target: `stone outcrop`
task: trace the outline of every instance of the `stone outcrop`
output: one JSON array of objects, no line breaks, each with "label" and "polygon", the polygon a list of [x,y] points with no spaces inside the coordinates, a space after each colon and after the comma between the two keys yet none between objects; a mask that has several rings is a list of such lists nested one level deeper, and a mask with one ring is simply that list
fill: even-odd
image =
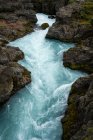
[{"label": "stone outcrop", "polygon": [[64,132],[63,139],[61,140],[92,140],[93,138],[93,74],[88,76],[87,76],[83,78],[79,78],[72,86],[72,88],[68,102],[68,108],[64,118],[62,121],[63,125]]},{"label": "stone outcrop", "polygon": [[23,0],[16,0],[18,1],[12,0],[14,1],[8,0],[6,1],[0,0],[0,35],[5,36],[10,40],[12,39],[12,40],[20,37],[28,33],[29,32],[33,31],[33,28],[34,26],[37,21],[36,15],[34,14],[36,14],[34,10],[33,9],[33,4],[30,2],[32,1],[26,0],[27,1]]},{"label": "stone outcrop", "polygon": [[85,40],[81,42],[83,43],[78,45],[77,46],[77,47],[69,49],[68,51],[64,53],[63,62],[64,60],[64,66],[69,67],[72,69],[84,71],[88,73],[93,73],[93,37],[90,37]]},{"label": "stone outcrop", "polygon": [[0,38],[0,105],[1,105],[10,98],[10,96],[16,92],[18,90],[23,87],[27,84],[31,82],[31,76],[29,71],[24,68],[24,67],[17,63],[17,61],[22,59],[24,58],[24,54],[23,53],[19,48],[15,48],[8,46],[4,45],[7,43],[7,40],[6,40],[2,38],[1,40]]},{"label": "stone outcrop", "polygon": [[0,63],[0,105],[1,105],[7,101],[10,97],[11,96],[18,90],[25,86],[27,84],[31,82],[30,72],[28,71],[23,67],[17,63],[15,62],[11,62],[6,65],[1,65]]},{"label": "stone outcrop", "polygon": [[[93,140],[93,22],[91,22],[93,17],[93,3],[91,0],[87,2],[81,3],[78,2],[65,6],[68,2],[68,0],[11,0],[0,0],[0,105],[4,104],[16,91],[23,87],[31,81],[30,72],[24,68],[24,67],[17,63],[17,61],[23,59],[24,55],[21,50],[17,48],[7,47],[6,45],[9,41],[7,40],[12,40],[20,37],[24,35],[29,32],[33,31],[33,28],[37,20],[34,10],[52,15],[56,14],[56,23],[50,28],[46,37],[56,39],[67,42],[75,42],[77,47],[71,49],[64,53],[63,60],[64,58],[64,65],[71,68],[81,70],[91,74],[85,77],[80,78],[73,84],[68,102],[68,108],[65,115],[64,119],[62,119],[63,127],[63,135],[62,140]],[[69,0],[72,1],[74,0]]]},{"label": "stone outcrop", "polygon": [[24,58],[24,54],[23,53],[19,48],[15,48],[10,46],[11,47],[7,46],[9,47],[0,47],[0,64],[6,64],[13,61],[16,62],[19,60],[23,59]]},{"label": "stone outcrop", "polygon": [[[49,30],[46,36],[48,38],[52,38],[57,39],[61,41],[68,42],[78,42],[82,39],[85,39],[90,36],[93,36],[93,26],[89,23],[90,19],[84,19],[82,21],[82,17],[84,18],[85,14],[84,12],[88,11],[84,8],[84,4],[73,3],[73,4],[68,5],[62,8],[57,12],[56,17],[56,23],[54,23],[52,27]],[[85,15],[87,16],[89,16],[89,15]],[[91,9],[90,10],[91,12]],[[87,11],[84,11],[85,10]],[[92,16],[92,13],[91,14]]]},{"label": "stone outcrop", "polygon": [[76,3],[72,3],[59,9],[59,10],[56,14],[56,21],[53,25],[49,30],[46,37],[48,38],[60,40],[61,41],[75,43],[76,47],[70,49],[66,52],[65,52],[63,56],[64,66],[72,69],[79,70],[86,72],[91,75],[81,78],[80,78],[74,83],[73,83],[72,87],[68,101],[68,107],[65,116],[62,120],[63,128],[63,133],[62,140],[92,140],[93,138],[93,25],[91,21],[92,21],[93,15],[92,16],[93,8],[93,2],[91,1],[81,1]]},{"label": "stone outcrop", "polygon": [[13,63],[9,63],[9,65],[5,66],[4,65],[0,65],[0,105],[4,104],[16,91],[22,88],[27,84],[31,82],[30,72],[28,71],[23,67],[17,63],[15,62],[11,62]]},{"label": "stone outcrop", "polygon": [[[80,21],[79,22],[78,24],[80,29],[78,31],[76,27],[77,32],[69,39],[67,36],[66,41],[76,42],[76,47],[74,48],[69,49],[67,52],[65,52],[63,57],[64,61],[64,66],[69,67],[72,69],[79,70],[89,73],[90,75],[86,77],[80,78],[73,84],[68,102],[68,108],[65,115],[64,119],[62,120],[64,132],[63,133],[63,140],[92,140],[93,138],[93,26],[89,21],[89,19],[83,19],[84,21],[81,22],[80,17],[79,17],[76,19]],[[88,14],[87,16],[91,17],[91,6],[93,9],[93,4],[91,1],[91,4],[87,3],[86,11],[88,7],[89,16]],[[73,17],[71,22],[70,20],[70,24],[72,24],[74,23],[74,19],[76,20],[74,16]],[[85,6],[86,4],[86,3],[84,4]],[[81,24],[82,22],[84,23],[82,24]],[[81,8],[82,10],[82,5]]]},{"label": "stone outcrop", "polygon": [[51,38],[60,40],[66,42],[72,42],[76,43],[77,48],[72,48],[65,52],[63,57],[64,61],[64,65],[67,67],[69,67],[76,70],[81,70],[89,73],[93,73],[93,36],[93,25],[91,24],[92,18],[93,2],[89,2],[85,1],[87,2],[79,3],[80,2],[70,4],[64,7],[60,8],[56,15],[56,23],[54,23],[52,27],[51,26],[46,36],[47,38]]},{"label": "stone outcrop", "polygon": [[18,90],[23,87],[27,84],[31,82],[31,73],[22,66],[16,62],[24,58],[24,54],[23,53],[19,48],[15,48],[10,46],[6,46],[9,42],[10,41],[18,38],[30,32],[32,32],[36,22],[37,22],[36,13],[33,9],[34,8],[32,2],[29,0],[9,0],[3,1],[5,0],[0,0],[0,105],[4,104],[10,97],[12,95]]},{"label": "stone outcrop", "polygon": [[59,8],[67,4],[68,2],[68,0],[32,0],[33,5],[35,10],[38,12],[46,13],[52,15],[54,14],[55,15]]}]

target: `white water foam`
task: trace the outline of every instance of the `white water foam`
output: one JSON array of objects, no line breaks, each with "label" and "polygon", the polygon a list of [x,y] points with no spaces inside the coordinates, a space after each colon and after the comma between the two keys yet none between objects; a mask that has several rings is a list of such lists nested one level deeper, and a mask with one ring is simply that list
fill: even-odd
[{"label": "white water foam", "polygon": [[[32,33],[11,43],[10,44],[15,47],[17,46],[18,47],[24,52],[25,56],[24,60],[18,62],[31,71],[32,79],[32,83],[28,85],[13,96],[10,100],[0,111],[0,140],[60,140],[61,138],[62,132],[62,128],[60,120],[64,115],[65,110],[67,106],[67,101],[71,87],[72,83],[78,78],[84,74],[77,71],[73,71],[64,67],[63,64],[62,60],[63,52],[70,48],[75,46],[71,44],[65,44],[59,41],[45,39],[46,34],[48,30],[49,29],[43,30],[37,30],[36,28],[35,32]],[[43,23],[47,22],[51,26],[55,21],[55,19],[49,19],[47,15],[41,14],[37,14],[38,21],[37,24],[40,25]]]}]

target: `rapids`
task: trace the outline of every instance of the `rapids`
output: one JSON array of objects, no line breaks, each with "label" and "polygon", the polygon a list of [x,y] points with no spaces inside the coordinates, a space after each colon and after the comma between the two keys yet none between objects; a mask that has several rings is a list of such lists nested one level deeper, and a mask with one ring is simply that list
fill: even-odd
[{"label": "rapids", "polygon": [[[4,107],[0,109],[0,140],[60,140],[61,138],[62,132],[62,128],[60,120],[64,115],[65,110],[67,106],[67,101],[71,87],[72,83],[78,78],[84,75],[83,73],[77,71],[73,71],[63,66],[63,59],[62,61],[63,52],[70,48],[75,46],[72,44],[68,44],[60,42],[60,41],[45,39],[46,34],[48,30],[48,29],[44,30],[37,29],[36,28],[34,32],[12,42],[9,44],[15,47],[17,46],[18,47],[24,52],[25,56],[24,60],[20,61],[19,63],[21,64],[25,67],[30,71],[31,71],[32,82],[24,88],[22,89],[10,99]],[[38,21],[37,24],[40,25],[43,23],[47,22],[51,26],[55,21],[55,19],[49,19],[47,15],[41,14],[37,14]]]}]

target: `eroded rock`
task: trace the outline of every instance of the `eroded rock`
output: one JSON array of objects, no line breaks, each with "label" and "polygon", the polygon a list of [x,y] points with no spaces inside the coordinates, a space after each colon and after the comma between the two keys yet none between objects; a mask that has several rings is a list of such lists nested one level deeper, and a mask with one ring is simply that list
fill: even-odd
[{"label": "eroded rock", "polygon": [[49,27],[49,24],[47,23],[43,23],[41,26],[42,29],[44,30]]},{"label": "eroded rock", "polygon": [[92,140],[93,138],[93,73],[92,75],[81,78],[78,79],[72,86],[72,88],[68,102],[68,108],[64,118],[62,121],[63,125],[64,132],[63,133],[63,139],[66,140],[83,140],[87,139]]},{"label": "eroded rock", "polygon": [[5,67],[4,65],[0,65],[0,105],[6,102],[10,97],[11,96],[18,90],[25,86],[27,84],[31,82],[31,79],[30,72],[27,70],[22,66],[15,62],[10,62],[12,63],[8,63]]},{"label": "eroded rock", "polygon": [[6,37],[7,39],[12,40],[16,39],[23,36],[24,35],[30,32],[32,32],[36,22],[37,22],[36,13],[33,9],[33,5],[30,0],[25,1],[21,0],[15,1],[7,0],[6,4],[5,1],[0,0],[0,35],[2,35]]},{"label": "eroded rock", "polygon": [[24,55],[22,51],[18,48],[11,47],[7,46],[9,47],[0,47],[0,64],[6,64],[12,61],[18,62],[16,61],[20,60],[24,58]]},{"label": "eroded rock", "polygon": [[64,66],[69,67],[76,70],[78,69],[79,70],[84,71],[88,73],[93,73],[93,48],[84,46],[82,47],[77,47],[69,49],[68,51],[64,53],[63,59],[64,63]]}]

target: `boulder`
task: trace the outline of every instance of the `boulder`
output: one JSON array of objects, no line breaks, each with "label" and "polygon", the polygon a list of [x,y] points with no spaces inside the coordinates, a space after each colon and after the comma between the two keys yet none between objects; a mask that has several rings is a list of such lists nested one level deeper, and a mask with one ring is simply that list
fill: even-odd
[{"label": "boulder", "polygon": [[13,92],[14,92],[20,89],[26,85],[27,84],[31,82],[31,74],[30,76],[31,73],[25,68],[19,64],[15,62],[9,62],[8,67],[10,67],[12,71],[13,75],[12,73],[13,84],[14,88],[13,87]]},{"label": "boulder", "polygon": [[44,30],[49,27],[49,24],[47,23],[43,23],[41,26],[42,29]]},{"label": "boulder", "polygon": [[77,47],[69,49],[66,53],[65,51],[63,58],[65,68],[66,67],[70,67],[70,68],[75,70],[79,70],[89,73],[93,73],[93,49],[89,47],[83,46],[85,47]]},{"label": "boulder", "polygon": [[20,60],[24,58],[24,55],[22,51],[18,48],[11,47],[7,46],[9,47],[0,47],[0,64],[6,64],[12,61],[18,62],[16,61]]},{"label": "boulder", "polygon": [[19,64],[15,62],[10,62],[12,63],[8,63],[7,66],[1,65],[0,66],[0,105],[4,104],[10,97],[11,96],[18,90],[25,86],[27,84],[31,82],[31,79],[30,72],[24,68],[24,67]]}]

